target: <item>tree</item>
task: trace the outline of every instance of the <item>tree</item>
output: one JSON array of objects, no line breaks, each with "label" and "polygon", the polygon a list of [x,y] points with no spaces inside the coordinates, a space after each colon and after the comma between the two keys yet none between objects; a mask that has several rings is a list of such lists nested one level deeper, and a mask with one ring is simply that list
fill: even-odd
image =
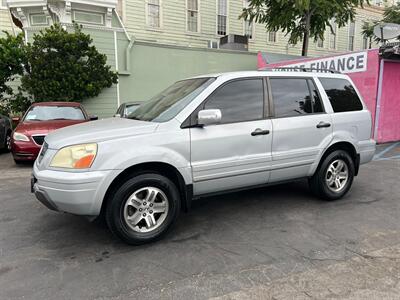
[{"label": "tree", "polygon": [[395,23],[400,24],[400,3],[396,3],[398,4],[392,6],[386,7],[384,13],[383,18],[383,22],[388,23]]},{"label": "tree", "polygon": [[17,93],[8,85],[18,77],[22,75],[24,70],[23,66],[26,61],[23,38],[22,34],[15,36],[8,34],[10,33],[5,32],[5,37],[0,38],[0,109],[3,113],[8,114],[16,109],[15,105],[19,105],[26,106],[27,99],[19,92]]},{"label": "tree", "polygon": [[265,24],[268,31],[275,31],[280,30],[289,35],[289,43],[294,44],[303,40],[302,55],[306,57],[308,53],[309,39],[313,37],[315,41],[319,38],[324,40],[324,34],[327,27],[333,31],[331,24],[331,20],[335,20],[338,27],[343,27],[350,21],[354,21],[355,11],[355,7],[364,5],[364,2],[369,3],[369,0],[249,0],[248,8],[244,8],[240,18]]},{"label": "tree", "polygon": [[106,65],[107,57],[97,51],[96,47],[92,45],[93,41],[89,35],[85,34],[81,31],[81,27],[75,24],[74,31],[70,33],[59,24],[56,24],[33,36],[33,43],[26,45],[26,55],[28,63],[25,66],[25,71],[21,79],[22,85],[22,90],[33,96],[35,102],[50,101],[76,101],[80,102],[84,99],[98,96],[103,89],[110,87],[117,82],[117,74],[111,70],[110,66]]},{"label": "tree", "polygon": [[376,21],[372,22],[366,22],[364,21],[361,32],[364,38],[368,39],[368,44],[369,44],[368,48],[371,49],[372,47],[372,42],[373,40],[377,42],[381,41],[380,40],[380,38],[375,36],[373,30],[374,32],[374,28],[379,22]]},{"label": "tree", "polygon": [[395,23],[400,24],[400,2],[399,4],[391,6],[385,8],[383,16],[383,19],[380,21],[368,22],[364,22],[363,26],[362,27],[362,33],[363,37],[368,39],[369,41],[369,48],[373,47],[372,46],[372,40],[378,42],[382,41],[380,40],[382,39],[375,35],[373,31],[375,26],[379,24],[380,23]]}]

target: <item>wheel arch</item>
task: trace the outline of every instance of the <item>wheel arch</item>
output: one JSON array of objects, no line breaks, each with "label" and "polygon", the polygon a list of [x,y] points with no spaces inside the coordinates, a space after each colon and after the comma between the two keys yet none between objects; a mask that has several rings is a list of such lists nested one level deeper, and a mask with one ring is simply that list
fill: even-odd
[{"label": "wheel arch", "polygon": [[104,215],[105,210],[109,201],[110,201],[112,195],[120,185],[128,179],[135,175],[144,173],[151,172],[157,173],[165,176],[175,183],[178,189],[181,197],[181,202],[182,210],[186,212],[190,210],[191,203],[193,196],[193,188],[191,183],[187,184],[185,181],[184,177],[178,169],[169,163],[155,161],[153,162],[149,162],[139,163],[131,166],[127,168],[117,175],[113,180],[109,186],[105,194],[102,204],[100,214]]},{"label": "wheel arch", "polygon": [[337,150],[343,150],[347,152],[351,157],[353,160],[355,168],[355,176],[359,175],[358,174],[360,162],[360,158],[355,146],[350,142],[348,141],[341,141],[332,144],[324,151],[319,161],[318,165],[315,169],[313,173],[318,169],[326,157],[331,153]]}]

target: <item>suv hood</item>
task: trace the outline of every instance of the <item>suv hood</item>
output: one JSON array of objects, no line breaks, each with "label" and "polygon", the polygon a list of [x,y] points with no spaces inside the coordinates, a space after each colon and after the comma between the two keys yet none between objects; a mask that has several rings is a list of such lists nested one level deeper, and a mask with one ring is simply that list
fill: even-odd
[{"label": "suv hood", "polygon": [[110,118],[102,120],[87,122],[87,123],[70,126],[53,132],[46,136],[45,140],[49,146],[49,148],[58,149],[66,146],[87,143],[95,143],[107,140],[117,139],[125,137],[149,133],[153,132],[157,129],[158,123],[149,122],[120,118]]}]

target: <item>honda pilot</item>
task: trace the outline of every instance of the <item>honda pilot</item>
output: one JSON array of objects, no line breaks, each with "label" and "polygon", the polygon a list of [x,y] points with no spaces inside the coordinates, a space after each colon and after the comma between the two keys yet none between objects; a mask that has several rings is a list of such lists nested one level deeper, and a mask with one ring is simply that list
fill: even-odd
[{"label": "honda pilot", "polygon": [[312,192],[321,199],[332,200],[340,199],[349,191],[361,165],[371,161],[375,152],[375,141],[371,138],[372,126],[371,115],[349,76],[327,72],[301,72],[270,70],[226,73],[203,76],[178,81],[148,101],[142,103],[126,118],[112,118],[71,126],[49,134],[34,165],[32,180],[32,190],[39,201],[52,210],[85,216],[91,219],[103,217],[112,233],[127,243],[136,245],[154,241],[162,237],[175,222],[180,212],[188,210],[193,200],[213,194],[307,178]]}]

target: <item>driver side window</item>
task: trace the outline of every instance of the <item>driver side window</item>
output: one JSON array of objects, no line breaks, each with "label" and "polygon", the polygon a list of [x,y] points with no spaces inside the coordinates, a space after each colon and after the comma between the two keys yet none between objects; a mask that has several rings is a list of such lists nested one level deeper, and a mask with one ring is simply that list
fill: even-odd
[{"label": "driver side window", "polygon": [[204,106],[204,109],[220,109],[222,114],[221,124],[259,120],[263,118],[264,101],[263,82],[262,78],[255,78],[253,79],[242,79],[229,82],[218,88],[207,100]]}]

